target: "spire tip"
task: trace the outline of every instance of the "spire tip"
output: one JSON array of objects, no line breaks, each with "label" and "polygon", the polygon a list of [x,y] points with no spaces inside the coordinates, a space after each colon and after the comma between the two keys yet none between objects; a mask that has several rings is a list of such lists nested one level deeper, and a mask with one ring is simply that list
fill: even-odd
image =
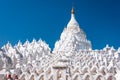
[{"label": "spire tip", "polygon": [[73,5],[72,7],[71,14],[74,14],[75,13]]}]

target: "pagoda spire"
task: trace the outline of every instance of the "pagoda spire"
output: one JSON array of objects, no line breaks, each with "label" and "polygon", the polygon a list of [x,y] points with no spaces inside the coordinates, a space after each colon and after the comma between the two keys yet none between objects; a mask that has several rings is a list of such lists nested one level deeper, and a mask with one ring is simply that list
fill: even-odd
[{"label": "pagoda spire", "polygon": [[79,25],[76,20],[75,17],[75,11],[73,6],[72,5],[71,14],[71,18],[67,25],[67,27],[74,26],[79,26]]},{"label": "pagoda spire", "polygon": [[75,11],[73,5],[72,7],[71,14],[75,14]]}]

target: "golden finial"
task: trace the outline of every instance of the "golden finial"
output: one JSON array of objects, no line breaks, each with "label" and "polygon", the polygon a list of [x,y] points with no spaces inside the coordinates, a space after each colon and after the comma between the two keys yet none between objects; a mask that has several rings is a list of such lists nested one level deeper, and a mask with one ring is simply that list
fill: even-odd
[{"label": "golden finial", "polygon": [[71,14],[74,14],[75,13],[73,5],[72,7]]}]

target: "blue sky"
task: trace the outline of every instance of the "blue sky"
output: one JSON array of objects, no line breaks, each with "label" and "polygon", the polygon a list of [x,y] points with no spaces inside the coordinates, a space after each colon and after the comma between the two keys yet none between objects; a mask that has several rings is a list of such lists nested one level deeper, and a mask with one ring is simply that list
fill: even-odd
[{"label": "blue sky", "polygon": [[54,43],[59,39],[61,33],[66,26],[70,19],[70,13],[72,5],[73,4],[74,4],[75,10],[75,14],[76,18],[79,23],[81,28],[84,30],[87,35],[87,37],[92,43],[93,49],[102,49],[107,43],[111,46],[113,46],[117,49],[120,45],[120,1],[118,0],[0,0],[0,45],[1,47],[9,41],[13,45],[14,45],[20,40],[23,44],[27,38],[30,42],[34,38],[37,40],[41,38],[43,40],[52,48],[54,47]]}]

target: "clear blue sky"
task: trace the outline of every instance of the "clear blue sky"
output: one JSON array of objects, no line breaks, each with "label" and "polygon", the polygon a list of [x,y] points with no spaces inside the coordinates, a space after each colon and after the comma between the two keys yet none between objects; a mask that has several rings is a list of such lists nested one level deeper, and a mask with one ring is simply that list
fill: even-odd
[{"label": "clear blue sky", "polygon": [[20,39],[24,44],[27,38],[30,42],[34,37],[37,41],[40,38],[46,42],[52,49],[56,40],[59,40],[60,35],[64,28],[67,24],[70,19],[70,13],[72,4],[74,4],[76,18],[79,23],[81,28],[84,30],[87,35],[87,37],[92,43],[93,49],[102,49],[108,43],[111,47],[112,45],[117,49],[120,45],[120,0],[0,0],[0,45],[1,47],[9,41],[12,45],[16,44]]}]

